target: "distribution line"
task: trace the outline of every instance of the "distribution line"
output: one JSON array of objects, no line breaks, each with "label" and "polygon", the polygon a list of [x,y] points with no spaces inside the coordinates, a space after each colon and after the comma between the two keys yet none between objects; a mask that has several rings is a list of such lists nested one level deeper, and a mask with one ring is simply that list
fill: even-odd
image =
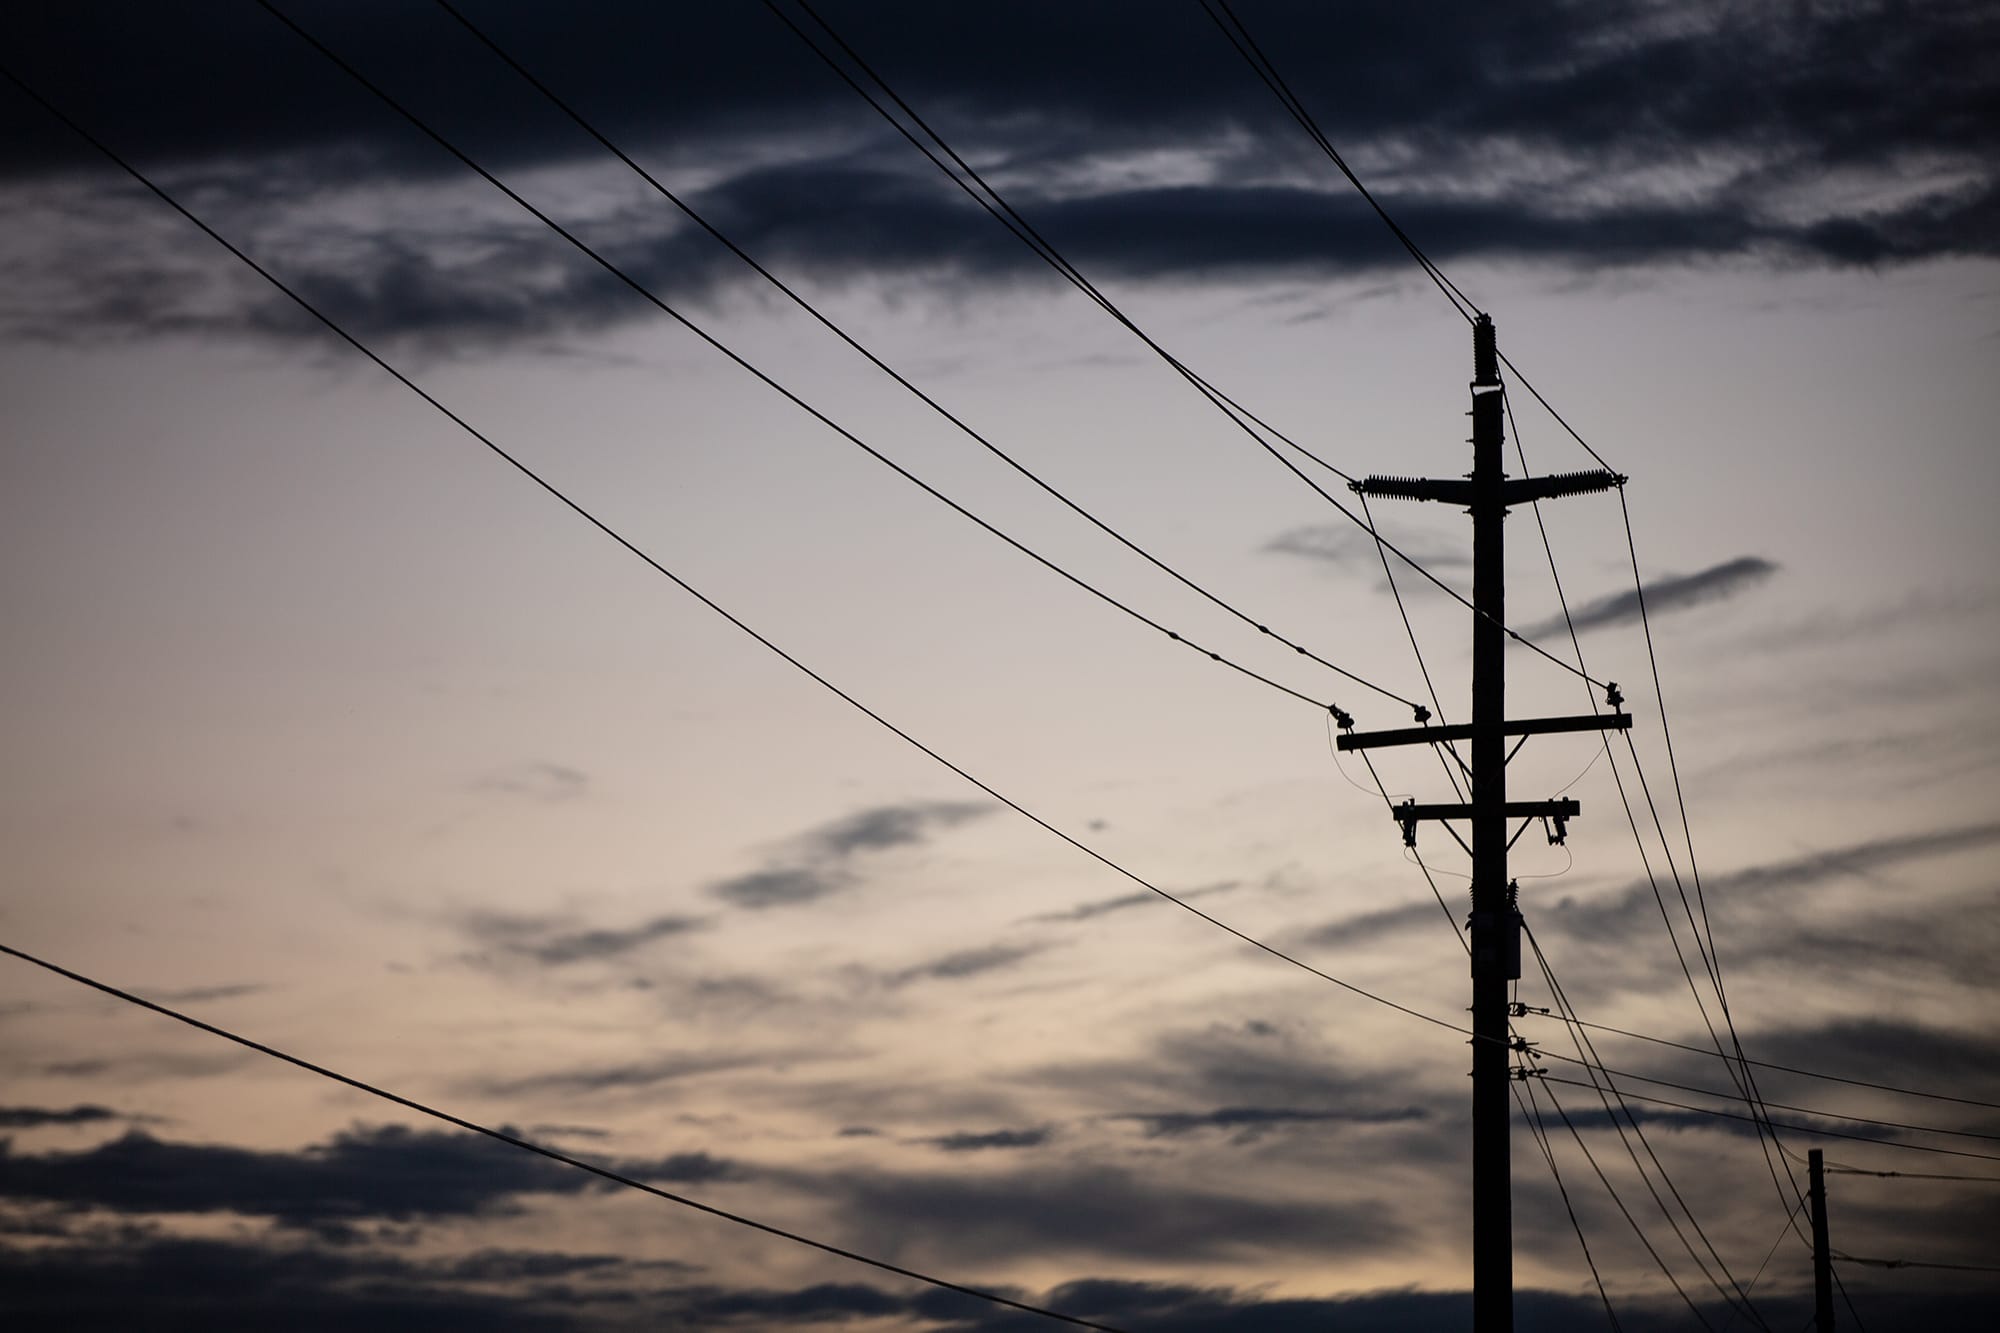
[{"label": "distribution line", "polygon": [[[1929,1125],[1886,1120],[1773,1101],[1760,1097],[1759,1106],[1877,1127],[1996,1142],[2000,1142],[2000,1133],[1951,1129]],[[1741,1101],[1740,1094],[1682,1083],[1620,1069],[1614,1069],[1594,1059],[1586,1061],[1552,1052],[1543,1052],[1546,1058],[1591,1066],[1606,1074],[1690,1093]]]},{"label": "distribution line", "polygon": [[[1609,1071],[1605,1070],[1589,1040],[1579,1029],[1569,1028],[1579,1059],[1591,1079],[1588,1085],[1597,1097],[1646,1188],[1698,1270],[1733,1309],[1731,1296],[1703,1262],[1650,1178],[1617,1114],[1621,1110],[1654,1169],[1709,1254],[1753,1323],[1767,1328],[1674,1182]],[[1575,1012],[1566,992],[1554,974],[1535,937],[1523,926],[1535,954],[1536,960],[1560,1012],[1567,1014]],[[1531,1045],[1523,1048],[1531,1061],[1540,1054]],[[1613,1110],[1614,1097],[1619,1110]]]},{"label": "distribution line", "polygon": [[1666,1263],[1629,1209],[1588,1147],[1581,1133],[1553,1092],[1547,1092],[1551,1103],[1583,1155],[1644,1248],[1700,1324],[1713,1333],[1713,1327]]},{"label": "distribution line", "polygon": [[1230,22],[1226,23],[1209,0],[1202,0],[1202,7],[1224,35],[1305,132],[1317,144],[1464,319],[1470,324],[1481,312],[1475,303],[1451,282],[1392,217],[1343,158],[1226,0],[1216,0]]},{"label": "distribution line", "polygon": [[258,0],[261,7],[427,137],[628,288],[773,391],[907,481],[1001,541],[1086,592],[1171,639],[1251,679],[1316,708],[1330,710],[1331,706],[1197,643],[1055,563],[960,504],[841,425],[715,337],[491,173],[269,1]]},{"label": "distribution line", "polygon": [[[1982,1108],[2000,1110],[2000,1103],[1934,1092],[1918,1090],[1885,1083],[1820,1072],[1764,1060],[1748,1059],[1744,1063],[1757,1067],[1808,1078],[1883,1091],[1895,1094],[1948,1102]],[[1591,1029],[1709,1057],[1718,1057],[1728,1061],[1731,1057],[1719,1055],[1716,1050],[1595,1022],[1576,1020],[1578,1025]]]},{"label": "distribution line", "polygon": [[1048,833],[1131,882],[1252,947],[1349,992],[1455,1034],[1471,1036],[1470,1030],[1400,1003],[1339,978],[1242,931],[1160,887],[1054,825],[986,783],[901,728],[698,590],[430,393],[219,232],[7,68],[0,66],[0,74],[89,144],[357,352],[408,389],[516,471],[640,561],[805,676],[913,748]]},{"label": "distribution line", "polygon": [[[1722,992],[1719,973],[1714,967],[1710,951],[1702,954],[1717,993],[1738,1065],[1732,1066],[1711,1021],[1680,950],[1671,919],[1666,920],[1669,936],[1714,1047],[1714,1053],[1723,1059],[1726,1072],[1753,1113],[1768,1115],[1757,1104],[1759,1093],[1753,1073],[1741,1064],[1747,1057]],[[1805,1197],[1788,1163],[1783,1163],[1783,1146],[1772,1126],[1760,1128],[1757,1141],[1770,1179],[1790,1217],[1797,1218],[1796,1201]],[[1582,648],[1539,500],[1532,502],[1533,513],[1565,625],[1579,669],[1585,667]],[[1602,756],[1608,760],[1622,807],[1625,811],[1647,879],[1664,918],[1667,914],[1659,886],[1654,876],[1623,779],[1607,736],[1598,737]],[[1512,407],[1511,395],[1503,388],[1502,398],[1517,457],[1524,475],[1530,472],[1520,429]],[[1631,747],[1634,769],[1650,801],[1650,788],[1645,784],[1643,769],[1639,764],[1636,747]],[[1691,911],[1688,918],[1699,948],[1702,934],[1694,925]],[[1806,1238],[1795,1221],[1787,1223],[1804,1244]],[[1781,1164],[1791,1188],[1789,1195],[1778,1174]],[[1593,715],[1598,709],[1596,698],[1586,692]],[[1684,909],[1687,905],[1684,890],[1681,895]],[[1779,1157],[1774,1161],[1772,1150],[1778,1149]],[[1568,1011],[1569,1019],[1577,1018],[1573,1010]],[[1621,508],[1624,502],[1622,485],[1620,489]],[[1654,823],[1660,824],[1654,808]],[[1662,847],[1667,846],[1662,831]],[[1770,1142],[1764,1140],[1768,1131]]]},{"label": "distribution line", "polygon": [[2000,1184],[2000,1177],[1993,1176],[1934,1173],[1920,1173],[1872,1170],[1829,1164],[1824,1167],[1827,1174],[1844,1174],[1883,1178],[1896,1178],[1935,1181],[1968,1182],[1991,1184]]},{"label": "distribution line", "polygon": [[627,153],[448,0],[434,0],[437,5],[583,131],[667,201],[813,319],[959,431],[1070,510],[1143,559],[1237,619],[1352,682],[1410,708],[1413,702],[1336,664],[1274,630],[1157,557],[1096,516],[967,423],[868,348],[742,248]]},{"label": "distribution line", "polygon": [[1530,1122],[1531,1133],[1549,1169],[1613,1330],[1621,1330],[1622,1326],[1612,1305],[1557,1164],[1532,1079],[1523,1079],[1514,1088],[1515,1101]]},{"label": "distribution line", "polygon": [[[1808,1200],[1803,1197],[1795,1207],[1792,1215],[1780,1229],[1770,1248],[1746,1288],[1746,1292],[1754,1289],[1790,1230],[1798,1212],[1807,1206]],[[1730,1324],[1734,1322],[1735,1313],[1732,1309],[1730,1319],[1724,1322],[1722,1333],[1726,1333]]]},{"label": "distribution line", "polygon": [[[1262,449],[1350,521],[1379,539],[1369,523],[1297,466],[1252,427],[1252,423],[1308,459],[1352,482],[1353,478],[1262,421],[1181,362],[1130,319],[1053,246],[932,128],[806,0],[793,0],[864,73],[941,149],[959,171],[954,171],[772,0],[764,0],[766,7],[814,52],[834,73],[958,187],[1067,280],[1149,348]],[[1467,597],[1392,543],[1383,544],[1405,564],[1476,615],[1485,615]],[[1580,674],[1577,668],[1510,628],[1508,636],[1568,673]],[[1601,689],[1604,683],[1583,677]]]},{"label": "distribution line", "polygon": [[2,942],[0,952],[110,996],[250,1050],[414,1112],[604,1180],[775,1237],[924,1284],[1070,1325],[1113,1333],[1124,1333],[1115,1327],[1020,1301],[978,1288],[911,1269],[675,1193],[533,1141],[457,1115],[305,1059],[59,965]]},{"label": "distribution line", "polygon": [[[1240,42],[1206,0],[1202,0],[1204,9],[1285,108],[1369,204],[1460,315],[1470,321],[1479,309],[1406,234],[1354,173],[1250,33],[1225,0],[1218,0],[1242,35]],[[1498,359],[1591,458],[1608,471],[1617,472],[1589,442],[1561,416],[1503,351]]]},{"label": "distribution line", "polygon": [[[1777,1122],[1772,1123],[1794,1133],[1871,1143],[1886,1147],[1988,1161],[2000,1162],[2000,1155],[1907,1142],[1789,1122]],[[1716,1108],[1689,1104],[1637,1093],[1624,1093],[1630,1099],[1720,1118],[1755,1122],[1755,1117]],[[1587,1088],[1592,1085],[1549,1075],[1546,1081]]]}]

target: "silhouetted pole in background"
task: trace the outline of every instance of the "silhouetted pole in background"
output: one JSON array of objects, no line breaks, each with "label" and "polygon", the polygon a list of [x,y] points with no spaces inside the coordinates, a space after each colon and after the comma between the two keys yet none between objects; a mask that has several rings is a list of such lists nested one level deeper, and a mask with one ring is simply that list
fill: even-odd
[{"label": "silhouetted pole in background", "polygon": [[1809,1170],[1809,1193],[1813,1242],[1816,1333],[1828,1333],[1835,1328],[1832,1300],[1832,1278],[1822,1149],[1811,1149],[1808,1154]]},{"label": "silhouetted pole in background", "polygon": [[[1543,733],[1630,727],[1625,713],[1507,722],[1505,718],[1505,590],[1504,521],[1509,505],[1608,489],[1626,480],[1606,470],[1508,480],[1503,467],[1503,398],[1494,325],[1482,314],[1474,325],[1475,378],[1471,384],[1474,466],[1467,479],[1439,480],[1373,476],[1353,485],[1361,495],[1446,502],[1466,506],[1473,518],[1473,604],[1472,723],[1428,727],[1429,711],[1419,708],[1416,728],[1340,736],[1341,750],[1470,740],[1471,804],[1419,805],[1409,800],[1393,810],[1408,845],[1414,846],[1418,821],[1470,819],[1472,835],[1472,909],[1469,922],[1473,1000],[1473,1292],[1475,1333],[1512,1333],[1511,1161],[1511,1055],[1509,983],[1520,976],[1521,919],[1508,873],[1508,819],[1554,819],[1556,842],[1580,807],[1573,801],[1508,802],[1506,737]],[[1620,701],[1613,688],[1607,701],[1614,710]]]}]

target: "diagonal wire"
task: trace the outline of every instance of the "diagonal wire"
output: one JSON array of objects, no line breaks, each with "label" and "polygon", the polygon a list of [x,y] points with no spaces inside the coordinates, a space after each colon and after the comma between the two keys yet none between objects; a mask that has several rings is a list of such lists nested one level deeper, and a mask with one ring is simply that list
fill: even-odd
[{"label": "diagonal wire", "polygon": [[1251,627],[1351,681],[1408,707],[1411,701],[1340,666],[1270,628],[1168,564],[1104,522],[982,434],[853,337],[655,177],[448,0],[434,0],[437,5],[581,129],[667,201],[822,326],[966,436],[1089,523],[1183,585]]},{"label": "diagonal wire", "polygon": [[1112,1326],[1066,1314],[905,1267],[748,1217],[659,1187],[533,1141],[476,1122],[294,1055],[59,965],[1,942],[0,952],[100,992],[305,1071],[455,1127],[613,1183],[772,1236],[915,1281],[997,1305],[1079,1327],[1121,1333]]},{"label": "diagonal wire", "polygon": [[884,466],[998,539],[1078,587],[1169,638],[1279,692],[1324,710],[1328,705],[1192,641],[1048,559],[941,492],[832,419],[725,344],[496,177],[268,0],[257,0],[265,10],[431,140],[632,291],[769,388]]},{"label": "diagonal wire", "polygon": [[[1615,1332],[1623,1329],[1611,1302],[1556,1162],[1546,1125],[1541,1112],[1534,1079],[1522,1079],[1514,1089],[1515,1100],[1530,1120],[1532,1134],[1543,1157],[1549,1168],[1610,1323]],[[1523,1101],[1523,1086],[1527,1091]]]},{"label": "diagonal wire", "polygon": [[[939,148],[956,168],[948,165],[830,55],[773,0],[764,0],[765,6],[859,96],[957,186],[1067,280],[1135,336],[1286,469],[1357,526],[1380,539],[1365,520],[1297,466],[1259,433],[1260,429],[1305,458],[1353,483],[1353,478],[1275,429],[1181,362],[1147,334],[1065,258],[906,102],[868,62],[805,0],[794,2]],[[1461,593],[1386,539],[1383,544],[1402,562],[1478,616],[1486,616]],[[1507,635],[1560,668],[1601,687],[1601,683],[1510,628]]]},{"label": "diagonal wire", "polygon": [[647,566],[855,710],[1022,817],[1131,882],[1259,950],[1338,987],[1449,1032],[1470,1036],[1469,1030],[1349,983],[1234,927],[1105,856],[986,783],[901,728],[695,588],[415,382],[193,212],[5,66],[0,73],[16,87],[349,346],[427,403],[509,466]]},{"label": "diagonal wire", "polygon": [[[1577,1085],[1590,1087],[1602,1102],[1606,1114],[1639,1175],[1680,1242],[1703,1276],[1733,1309],[1732,1297],[1702,1260],[1648,1174],[1618,1117],[1621,1110],[1658,1176],[1744,1308],[1749,1318],[1760,1327],[1767,1327],[1707,1235],[1650,1143],[1637,1117],[1632,1114],[1625,1095],[1602,1064],[1586,1036],[1578,1029],[1568,1028],[1591,1082]],[[1524,923],[1522,927],[1560,1012],[1574,1012],[1566,992],[1554,974],[1534,934]],[[1612,1108],[1615,1097],[1618,1110]]]},{"label": "diagonal wire", "polygon": [[1480,311],[1476,304],[1451,282],[1395,220],[1349,166],[1227,1],[1217,0],[1222,14],[1207,0],[1202,0],[1202,7],[1233,46],[1296,121],[1360,195],[1461,316],[1471,322]]}]

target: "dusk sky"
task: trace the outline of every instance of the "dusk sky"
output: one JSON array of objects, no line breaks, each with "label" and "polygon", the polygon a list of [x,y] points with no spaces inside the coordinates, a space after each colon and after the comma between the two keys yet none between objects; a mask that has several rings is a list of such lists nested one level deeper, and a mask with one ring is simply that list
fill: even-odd
[{"label": "dusk sky", "polygon": [[[1469,325],[1268,89],[1203,3],[569,3],[288,0],[143,6],[84,0],[0,15],[0,601],[7,623],[1,943],[454,1114],[831,1245],[1135,1333],[1468,1327],[1471,1235],[1464,852],[1434,823],[1411,855],[1360,757],[1334,752],[1332,706],[1369,731],[1412,725],[1411,700],[1466,718],[1470,612],[1375,543],[1342,474],[1456,477],[1468,469]],[[1509,649],[1510,715],[1588,713],[1619,683],[1635,747],[1585,734],[1533,738],[1509,767],[1512,796],[1582,802],[1562,847],[1530,827],[1513,849],[1523,915],[1573,1010],[1587,1028],[1626,1101],[1600,1100],[1558,1014],[1517,1020],[1543,1071],[1512,1132],[1520,1327],[1796,1328],[1812,1314],[1811,1253],[1789,1227],[1810,1147],[1825,1149],[1843,1327],[1986,1330],[2000,1293],[2000,450],[2000,8],[1968,2],[1332,4],[1230,0],[1244,26],[1379,203],[1481,311],[1517,369],[1628,487],[1543,505],[1509,520],[1509,621],[1548,653]],[[0,956],[0,1310],[26,1327],[999,1332],[1058,1326],[748,1230],[490,1142]],[[624,548],[340,338],[37,103],[37,95],[625,542],[976,782],[895,735]],[[1116,309],[1100,309],[930,162],[841,76],[924,122]],[[1373,501],[1381,535],[1451,589],[1470,591],[1469,523],[1452,508]],[[1600,466],[1510,371],[1509,470]],[[1390,798],[1457,799],[1434,752],[1373,752]],[[1743,1118],[1708,946],[1778,1139]],[[625,277],[538,220],[271,12],[274,8]],[[682,201],[665,199],[480,39],[481,33]],[[1156,346],[1337,472],[1205,400]],[[1559,1007],[1531,953],[1520,1002]],[[1258,950],[1151,888],[1354,988]]]}]

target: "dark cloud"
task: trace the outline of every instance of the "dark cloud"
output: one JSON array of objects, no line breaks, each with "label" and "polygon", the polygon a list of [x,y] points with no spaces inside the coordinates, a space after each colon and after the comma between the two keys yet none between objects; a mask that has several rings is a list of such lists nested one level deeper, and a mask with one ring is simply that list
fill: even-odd
[{"label": "dark cloud", "polygon": [[[1684,6],[1668,24],[1646,0],[1512,6],[1505,20],[1458,0],[1416,20],[1291,1],[1247,14],[1331,135],[1435,260],[1516,260],[1579,268],[1669,262],[1871,265],[2000,252],[2000,141],[1988,94],[2000,57],[2000,19],[1971,0],[1908,7],[1886,0],[1772,13],[1719,3]],[[1084,270],[1105,278],[1335,277],[1401,269],[1407,261],[1196,8],[1170,14],[1124,2],[1035,8],[1025,24],[955,6],[883,5],[829,14],[861,49]],[[534,338],[652,316],[643,302],[500,205],[475,227],[464,210],[434,210],[451,229],[363,231],[324,201],[363,183],[434,187],[463,173],[262,13],[221,9],[186,22],[96,1],[11,14],[4,34],[27,74],[135,158],[168,177],[358,330],[463,342]],[[901,143],[769,13],[632,6],[586,11],[502,2],[478,17],[751,253],[795,277],[921,276],[1012,284],[1047,271]],[[502,173],[606,160],[442,15],[373,2],[299,8],[305,23]],[[16,277],[46,276],[30,329],[46,336],[204,328],[291,332],[307,327],[294,312],[138,249],[83,264],[28,263]],[[585,219],[591,239],[669,295],[699,297],[748,271],[659,200]],[[102,179],[76,172],[90,157],[25,104],[0,142],[0,177],[21,191]]]},{"label": "dark cloud", "polygon": [[1281,1253],[1309,1253],[1327,1257],[1385,1252],[1405,1242],[1406,1234],[1393,1207],[1349,1192],[1312,1201],[1276,1197],[1267,1191],[1221,1192],[1188,1187],[1145,1173],[1089,1164],[1077,1166],[1040,1166],[984,1175],[854,1171],[809,1177],[806,1183],[823,1197],[835,1201],[848,1224],[894,1249],[914,1242],[960,1263],[1059,1257],[1073,1262],[1086,1257],[1171,1263]]},{"label": "dark cloud", "polygon": [[948,1152],[972,1152],[996,1149],[1009,1149],[1039,1147],[1048,1142],[1055,1132],[1051,1126],[1040,1126],[1035,1128],[978,1132],[963,1131],[928,1138],[921,1141]]},{"label": "dark cloud", "polygon": [[804,904],[852,889],[859,881],[855,863],[866,855],[923,844],[939,833],[991,813],[996,807],[989,803],[927,802],[873,807],[845,816],[797,837],[761,869],[710,884],[708,892],[738,907],[755,910]]},{"label": "dark cloud", "polygon": [[[1741,556],[1690,575],[1665,577],[1645,585],[1643,607],[1645,614],[1655,616],[1737,596],[1769,578],[1779,567],[1758,556]],[[1578,631],[1640,621],[1642,608],[1639,591],[1633,590],[1605,596],[1573,609],[1567,619],[1558,616],[1524,628],[1521,633],[1532,639],[1564,631],[1571,625]]]},{"label": "dark cloud", "polygon": [[522,1074],[484,1076],[472,1085],[479,1091],[494,1096],[549,1093],[574,1094],[652,1088],[707,1074],[751,1068],[795,1058],[743,1051],[673,1054],[640,1061]]},{"label": "dark cloud", "polygon": [[[337,1135],[329,1141],[291,1152],[171,1142],[134,1130],[112,1141],[78,1152],[21,1153],[0,1142],[0,1196],[139,1213],[233,1213],[266,1217],[292,1228],[337,1228],[365,1220],[399,1221],[502,1214],[517,1210],[524,1195],[574,1194],[602,1187],[590,1175],[471,1134],[362,1126]],[[732,1176],[734,1165],[700,1152],[613,1164],[626,1174],[654,1180],[707,1181]]]},{"label": "dark cloud", "polygon": [[[1356,568],[1380,572],[1381,558],[1375,540],[1370,534],[1354,526],[1336,527],[1324,525],[1313,525],[1286,530],[1260,549],[1268,553],[1284,554],[1345,568]],[[1414,544],[1406,540],[1396,540],[1395,545],[1414,560],[1431,568],[1469,567],[1470,557],[1464,546]],[[1392,553],[1389,557],[1393,565],[1397,559]]]},{"label": "dark cloud", "polygon": [[1230,1106],[1202,1112],[1126,1113],[1111,1118],[1138,1122],[1150,1138],[1178,1137],[1209,1129],[1226,1131],[1239,1142],[1248,1142],[1277,1127],[1286,1125],[1334,1122],[1369,1124],[1395,1123],[1426,1119],[1431,1114],[1427,1109],[1415,1106],[1372,1109],[1315,1109],[1290,1107]]},{"label": "dark cloud", "polygon": [[[534,760],[485,775],[473,784],[474,790],[503,793],[552,802],[574,799],[586,790],[590,782],[589,774],[570,766],[544,760]],[[382,290],[373,294],[377,306],[393,288],[399,300],[408,301],[412,274],[402,272],[387,275]],[[418,324],[406,316],[396,321],[409,328]],[[329,295],[323,291],[316,295],[324,300]],[[407,269],[407,263],[396,267]]]},{"label": "dark cloud", "polygon": [[849,885],[848,876],[810,867],[788,867],[756,871],[719,881],[710,886],[709,892],[735,906],[752,910],[804,904],[836,893]]},{"label": "dark cloud", "polygon": [[[33,1326],[57,1326],[83,1333],[119,1333],[132,1328],[280,1327],[307,1333],[420,1333],[441,1328],[475,1328],[503,1333],[654,1328],[811,1329],[898,1318],[930,1333],[1032,1333],[1048,1322],[944,1290],[839,1281],[792,1288],[688,1284],[671,1268],[598,1254],[489,1250],[432,1259],[359,1250],[299,1249],[232,1240],[133,1238],[119,1244],[0,1249],[0,1309]],[[1012,1294],[1076,1316],[1152,1333],[1396,1333],[1413,1328],[1463,1327],[1471,1316],[1465,1291],[1379,1291],[1345,1298],[1277,1297],[1227,1287],[1085,1276],[1042,1292],[1010,1290]],[[1876,1286],[1859,1272],[1843,1279],[1874,1326],[1984,1333],[1991,1308],[1977,1289],[1923,1289],[1904,1282]],[[1521,1288],[1514,1299],[1521,1324],[1553,1333],[1585,1333],[1605,1327],[1604,1309],[1593,1294]],[[1635,1333],[1665,1333],[1686,1326],[1692,1316],[1677,1299],[1613,1290],[1621,1325]],[[1810,1322],[1810,1290],[1768,1280],[1757,1289],[1758,1309],[1775,1328]],[[1715,1300],[1702,1303],[1703,1317],[1718,1326],[1729,1317]]]},{"label": "dark cloud", "polygon": [[32,1128],[61,1125],[70,1126],[97,1123],[125,1118],[120,1113],[102,1106],[84,1104],[61,1109],[18,1106],[0,1107],[0,1128]]},{"label": "dark cloud", "polygon": [[[2000,842],[2000,823],[1981,823],[1871,839],[1832,849],[1703,876],[1703,894],[1720,912],[1726,904],[1793,918],[1789,908],[1801,891],[1845,878],[1864,877],[1908,862],[1989,847]],[[1636,921],[1657,913],[1652,882],[1638,880],[1612,896],[1582,900],[1565,898],[1534,913],[1533,924],[1539,930],[1559,932],[1579,940],[1606,942],[1623,937]],[[1934,922],[1911,919],[1905,911],[1905,921],[1936,947],[1945,943]],[[1750,943],[1739,936],[1728,945],[1733,957]]]},{"label": "dark cloud", "polygon": [[[1028,924],[1069,923],[1092,920],[1105,915],[1157,904],[1166,900],[1150,890],[1140,890],[1133,893],[1085,902],[1064,910],[1036,915],[1025,919]],[[1234,880],[1198,888],[1177,891],[1177,896],[1184,901],[1232,891],[1240,886]]]},{"label": "dark cloud", "polygon": [[546,966],[620,958],[652,942],[702,929],[708,923],[702,918],[678,914],[661,915],[630,927],[575,930],[554,918],[481,912],[468,915],[461,925],[480,947],[474,958],[498,956],[524,959]]},{"label": "dark cloud", "polygon": [[883,974],[879,980],[892,987],[902,987],[918,981],[958,981],[1010,968],[1047,950],[1047,944],[999,944],[952,952],[913,966]]}]

